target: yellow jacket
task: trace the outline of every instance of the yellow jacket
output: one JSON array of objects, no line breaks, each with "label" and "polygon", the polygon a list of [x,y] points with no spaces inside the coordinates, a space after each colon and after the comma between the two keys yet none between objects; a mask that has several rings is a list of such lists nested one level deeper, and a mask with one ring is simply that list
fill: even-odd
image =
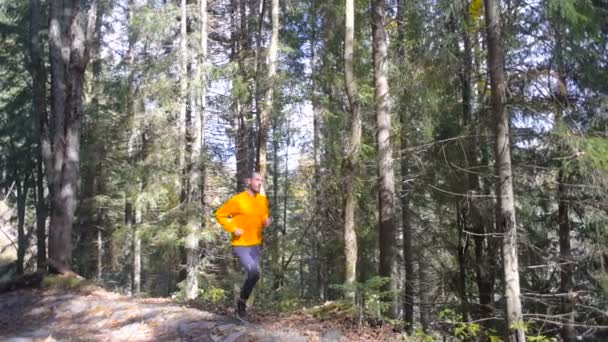
[{"label": "yellow jacket", "polygon": [[[232,246],[247,246],[258,245],[262,243],[262,233],[266,219],[269,217],[268,201],[265,195],[257,194],[252,197],[248,191],[243,191],[230,199],[216,211],[216,218],[226,231],[232,233]],[[236,228],[242,229],[243,234],[237,237],[233,233]]]}]

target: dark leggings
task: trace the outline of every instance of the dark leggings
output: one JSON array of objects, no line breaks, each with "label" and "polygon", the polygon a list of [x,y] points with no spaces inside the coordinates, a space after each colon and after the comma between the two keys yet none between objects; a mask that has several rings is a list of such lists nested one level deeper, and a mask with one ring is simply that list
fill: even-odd
[{"label": "dark leggings", "polygon": [[254,246],[234,246],[233,251],[239,259],[241,264],[245,270],[247,275],[246,279],[241,289],[240,298],[245,301],[248,299],[253,289],[259,278],[260,252],[260,248],[259,244]]}]

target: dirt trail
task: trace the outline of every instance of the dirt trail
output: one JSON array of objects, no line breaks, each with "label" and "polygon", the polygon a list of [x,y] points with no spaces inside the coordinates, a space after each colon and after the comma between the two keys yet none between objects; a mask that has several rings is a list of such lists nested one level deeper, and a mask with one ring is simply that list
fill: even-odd
[{"label": "dirt trail", "polygon": [[204,311],[176,304],[166,299],[139,299],[105,291],[99,288],[93,288],[75,291],[34,289],[25,289],[13,291],[0,295],[0,341],[22,342],[31,341],[165,341],[207,341],[218,342],[265,341],[269,342],[280,341],[298,342],[303,341],[328,341],[385,340],[387,336],[375,335],[362,336],[352,332],[346,335],[338,328],[320,325],[303,317],[281,319],[277,317],[261,317],[262,324],[242,323],[231,317]]}]

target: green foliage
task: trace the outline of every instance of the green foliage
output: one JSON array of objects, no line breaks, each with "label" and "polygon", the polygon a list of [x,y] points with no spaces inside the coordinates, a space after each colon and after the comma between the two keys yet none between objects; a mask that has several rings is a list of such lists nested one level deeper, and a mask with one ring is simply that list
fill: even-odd
[{"label": "green foliage", "polygon": [[528,341],[533,342],[555,342],[558,340],[555,338],[549,337],[542,335],[527,335],[526,337]]},{"label": "green foliage", "polygon": [[42,287],[47,288],[67,289],[68,290],[76,289],[84,285],[90,284],[88,282],[79,278],[70,276],[54,275],[50,275],[45,277],[42,281]]},{"label": "green foliage", "polygon": [[602,274],[597,277],[598,279],[599,277],[598,281],[603,291],[603,295],[606,297],[608,297],[608,274]]},{"label": "green foliage", "polygon": [[466,339],[474,338],[479,336],[481,331],[481,327],[479,324],[475,323],[458,323],[454,330],[454,335],[459,338]]},{"label": "green foliage", "polygon": [[364,282],[356,282],[352,284],[344,284],[332,285],[333,288],[345,294],[351,293],[355,293],[355,302],[346,301],[346,304],[353,305],[353,309],[357,312],[359,321],[368,320],[386,320],[384,314],[391,306],[390,298],[398,294],[398,290],[387,290],[386,288],[390,282],[390,277],[385,277],[375,276]]},{"label": "green foliage", "polygon": [[199,298],[204,301],[210,302],[214,304],[218,304],[222,303],[226,301],[228,297],[226,292],[227,291],[221,288],[211,287],[212,288],[204,289],[200,289],[199,292]]},{"label": "green foliage", "polygon": [[548,8],[551,12],[556,13],[559,17],[567,20],[574,24],[587,22],[590,18],[583,12],[581,10],[580,6],[586,2],[586,0],[548,0]]},{"label": "green foliage", "polygon": [[453,310],[448,308],[440,311],[438,315],[440,319],[442,319],[453,327],[453,336],[466,341],[484,340],[488,340],[492,342],[502,342],[502,339],[495,330],[486,328],[478,323],[474,322],[463,322],[461,314],[457,313]]},{"label": "green foliage", "polygon": [[324,304],[324,305],[317,306],[307,310],[307,312],[317,319],[323,321],[329,319],[334,319],[338,317],[352,317],[356,316],[356,308],[350,303],[343,301],[333,301]]},{"label": "green foliage", "polygon": [[608,175],[608,142],[606,138],[602,137],[584,137],[586,138],[577,139],[581,154],[580,161],[585,165],[587,170],[599,170]]},{"label": "green foliage", "polygon": [[432,335],[425,332],[424,329],[420,328],[416,328],[416,330],[414,330],[414,336],[418,338],[421,342],[435,342],[437,339]]},{"label": "green foliage", "polygon": [[416,328],[414,332],[414,336],[418,338],[422,342],[435,342],[436,340],[436,338],[432,335],[425,332],[424,329],[420,328]]},{"label": "green foliage", "polygon": [[490,337],[489,338],[490,342],[503,342],[503,339],[500,337],[496,335],[492,334],[488,336]]}]

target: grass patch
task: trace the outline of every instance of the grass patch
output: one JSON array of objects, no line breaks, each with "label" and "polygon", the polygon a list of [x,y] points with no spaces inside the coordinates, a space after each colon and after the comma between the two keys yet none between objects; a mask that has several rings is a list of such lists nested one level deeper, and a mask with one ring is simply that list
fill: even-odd
[{"label": "grass patch", "polygon": [[59,275],[49,275],[44,277],[41,284],[43,288],[50,289],[57,289],[70,290],[79,289],[83,287],[91,284],[91,282],[84,279],[80,279],[76,277]]}]

